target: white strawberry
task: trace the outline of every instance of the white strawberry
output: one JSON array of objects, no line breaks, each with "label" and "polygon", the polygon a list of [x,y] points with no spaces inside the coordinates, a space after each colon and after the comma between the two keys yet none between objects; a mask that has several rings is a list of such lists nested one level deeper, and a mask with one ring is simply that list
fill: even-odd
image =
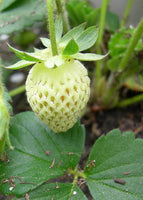
[{"label": "white strawberry", "polygon": [[89,98],[90,92],[90,86],[89,88],[90,81],[88,77],[86,68],[78,61],[73,60],[65,62],[62,66],[50,69],[46,67],[43,63],[37,63],[30,71],[26,83],[26,88],[28,100],[33,110],[41,121],[48,125],[54,132],[62,132],[67,130],[73,126],[76,122],[80,116],[82,111],[84,108]]}]

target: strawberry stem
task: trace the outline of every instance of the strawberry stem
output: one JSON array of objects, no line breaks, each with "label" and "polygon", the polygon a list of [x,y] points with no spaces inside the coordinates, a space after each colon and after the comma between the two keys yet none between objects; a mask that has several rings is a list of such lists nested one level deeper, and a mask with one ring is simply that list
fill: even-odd
[{"label": "strawberry stem", "polygon": [[128,0],[128,2],[124,12],[122,22],[121,20],[120,28],[122,28],[125,24],[127,20],[129,13],[133,3],[133,0]]},{"label": "strawberry stem", "polygon": [[52,52],[53,56],[58,55],[57,45],[56,43],[55,28],[54,20],[53,5],[53,0],[47,0],[47,5],[48,19],[49,31],[51,44]]},{"label": "strawberry stem", "polygon": [[19,87],[10,91],[9,94],[12,98],[13,97],[24,92],[25,92],[25,85],[23,85]]},{"label": "strawberry stem", "polygon": [[[97,49],[96,53],[98,54],[101,54],[102,53],[101,46],[103,40],[104,28],[106,16],[107,9],[109,4],[110,0],[103,0],[102,3],[100,15],[99,24],[99,34],[96,46],[96,51]],[[98,96],[100,86],[100,82],[102,78],[102,63],[101,61],[97,61],[96,64],[96,66],[93,73],[92,88],[93,93],[92,95],[93,97],[91,98],[95,98],[94,95]],[[96,88],[95,90],[95,86],[96,84]]]}]

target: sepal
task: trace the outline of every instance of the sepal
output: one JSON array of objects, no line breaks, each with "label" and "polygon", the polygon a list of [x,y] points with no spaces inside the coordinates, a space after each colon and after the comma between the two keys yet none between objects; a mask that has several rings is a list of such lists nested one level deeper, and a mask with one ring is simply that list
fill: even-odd
[{"label": "sepal", "polygon": [[20,61],[14,64],[7,67],[4,67],[8,69],[13,69],[14,70],[23,68],[31,65],[37,63],[35,62],[23,60]]},{"label": "sepal", "polygon": [[63,53],[61,54],[66,55],[72,55],[77,53],[78,51],[79,53],[79,47],[75,40],[72,38],[68,43],[63,51]]},{"label": "sepal", "polygon": [[106,57],[108,54],[104,55],[95,54],[91,53],[77,53],[73,55],[71,55],[72,58],[83,61],[93,61],[100,60]]},{"label": "sepal", "polygon": [[9,49],[15,53],[18,57],[24,60],[36,62],[39,62],[43,60],[41,59],[40,59],[37,57],[36,57],[35,53],[29,53],[18,50],[14,48],[10,45],[8,44]]}]

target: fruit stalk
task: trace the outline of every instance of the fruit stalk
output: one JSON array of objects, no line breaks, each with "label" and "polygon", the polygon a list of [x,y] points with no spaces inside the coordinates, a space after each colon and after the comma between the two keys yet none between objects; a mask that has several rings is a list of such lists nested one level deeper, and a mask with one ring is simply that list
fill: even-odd
[{"label": "fruit stalk", "polygon": [[132,8],[133,0],[128,0],[128,2],[124,12],[122,22],[121,20],[120,28],[122,28],[125,24],[127,20],[128,16],[130,12],[131,6]]},{"label": "fruit stalk", "polygon": [[25,92],[25,85],[23,85],[19,87],[10,91],[9,94],[12,98],[13,97],[24,92]]},{"label": "fruit stalk", "polygon": [[47,0],[47,4],[48,20],[49,31],[51,43],[52,52],[53,56],[54,56],[58,55],[58,51],[56,42],[55,29],[54,20],[53,5],[53,0]]}]

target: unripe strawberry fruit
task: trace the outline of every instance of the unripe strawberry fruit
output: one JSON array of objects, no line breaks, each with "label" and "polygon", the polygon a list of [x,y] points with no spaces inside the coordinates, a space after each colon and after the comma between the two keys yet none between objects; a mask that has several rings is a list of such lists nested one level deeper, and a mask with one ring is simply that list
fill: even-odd
[{"label": "unripe strawberry fruit", "polygon": [[33,110],[41,121],[48,125],[48,127],[55,132],[63,132],[67,130],[73,126],[76,122],[80,116],[89,98],[90,92],[90,86],[89,88],[90,81],[88,77],[87,70],[79,61],[75,60],[74,61],[66,62],[59,67],[54,68],[50,69],[45,66],[44,63],[37,63],[30,71],[26,83],[26,88],[28,101],[30,104]]}]

